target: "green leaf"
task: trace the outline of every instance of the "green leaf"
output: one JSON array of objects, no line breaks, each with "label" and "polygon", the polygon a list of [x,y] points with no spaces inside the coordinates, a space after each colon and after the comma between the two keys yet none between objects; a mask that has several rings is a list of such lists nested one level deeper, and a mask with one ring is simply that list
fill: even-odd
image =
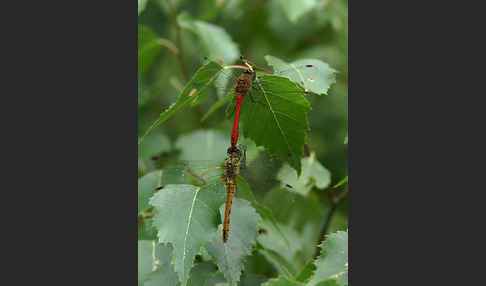
[{"label": "green leaf", "polygon": [[138,0],[138,15],[140,15],[143,11],[145,8],[148,1],[149,0]]},{"label": "green leaf", "polygon": [[316,270],[316,265],[315,267],[314,262],[312,259],[308,261],[299,274],[297,275],[296,280],[304,283],[308,281],[312,276],[313,275],[315,270]]},{"label": "green leaf", "polygon": [[292,0],[280,0],[280,3],[285,13],[289,19],[291,21],[295,23],[300,17],[311,10],[318,4],[318,0],[302,0],[298,1]]},{"label": "green leaf", "polygon": [[[255,239],[258,231],[257,225],[260,217],[248,201],[236,198],[234,198],[232,203],[231,216],[228,241],[225,243],[222,242],[222,223],[218,228],[218,235],[210,242],[205,245],[206,249],[213,258],[218,266],[219,270],[223,273],[230,285],[235,286],[240,279],[241,272],[243,268],[246,257],[251,254],[252,247],[255,243]],[[225,207],[223,204],[220,208],[221,218],[224,218]]]},{"label": "green leaf", "polygon": [[158,237],[160,242],[169,242],[174,246],[173,257],[173,261],[175,269],[179,276],[182,286],[186,286],[195,256],[199,251],[201,246],[212,239],[216,233],[219,222],[219,207],[225,202],[225,185],[222,183],[216,183],[198,187],[190,185],[168,185],[158,192],[151,198],[150,203],[154,207],[155,213],[153,220],[153,224],[158,230]]},{"label": "green leaf", "polygon": [[189,30],[197,35],[201,41],[201,45],[203,48],[203,54],[207,56],[211,59],[221,59],[223,63],[232,63],[241,56],[237,44],[233,41],[228,33],[222,28],[216,25],[201,21],[194,21],[187,12],[182,12],[178,17],[178,21],[181,26],[182,27]]},{"label": "green leaf", "polygon": [[216,103],[214,103],[211,107],[206,113],[201,120],[201,122],[203,122],[217,110],[223,106],[225,104],[233,98],[231,97],[233,96],[229,95],[219,99]]},{"label": "green leaf", "polygon": [[139,216],[137,221],[138,225],[138,240],[148,240],[152,241],[157,239],[157,230],[153,227],[152,223],[152,219],[145,219],[140,216]]},{"label": "green leaf", "polygon": [[294,279],[295,274],[295,270],[293,266],[279,253],[270,249],[268,249],[262,248],[264,249],[259,249],[260,254],[262,254],[275,268],[279,273],[285,277],[292,279]]},{"label": "green leaf", "polygon": [[239,286],[255,286],[260,285],[267,281],[269,279],[268,278],[262,275],[244,273],[241,278],[241,280],[239,284]]},{"label": "green leaf", "polygon": [[167,135],[159,133],[152,133],[146,137],[144,141],[138,146],[138,155],[139,159],[143,160],[147,160],[153,156],[158,155],[161,153],[168,152],[170,151],[170,141]]},{"label": "green leaf", "polygon": [[221,272],[217,272],[210,275],[209,276],[205,284],[201,284],[201,285],[206,286],[227,286],[226,280]]},{"label": "green leaf", "polygon": [[146,174],[142,178],[138,179],[138,213],[141,213],[149,207],[149,200],[155,192],[158,187],[162,186],[162,177],[163,171],[159,170]]},{"label": "green leaf", "polygon": [[[316,59],[302,59],[289,63],[272,56],[268,55],[264,58],[270,66],[273,66],[275,73],[282,73],[282,76],[286,77],[303,87],[318,95],[326,94],[331,85],[336,82],[335,70],[326,63]],[[311,65],[314,67],[308,68],[298,68],[307,65]]]},{"label": "green leaf", "polygon": [[197,160],[195,161],[207,160],[222,161],[226,158],[227,154],[226,150],[230,142],[230,135],[217,130],[197,130],[197,131],[180,136],[175,143],[175,148],[181,150],[180,160]]},{"label": "green leaf", "polygon": [[297,85],[286,78],[272,75],[263,75],[259,81],[259,85],[257,90],[250,92],[255,102],[251,100],[243,100],[241,111],[240,119],[244,126],[243,130],[244,136],[253,140],[256,144],[264,147],[270,154],[275,155],[283,161],[287,161],[299,174],[301,170],[301,159],[306,136],[305,132],[309,130],[309,124],[307,118],[307,112],[311,110],[310,104],[304,96],[302,91]]},{"label": "green leaf", "polygon": [[146,275],[152,271],[152,265],[153,261],[152,257],[153,247],[153,241],[140,241],[139,239],[138,244],[138,285],[142,285],[142,282]]},{"label": "green leaf", "polygon": [[138,28],[138,71],[139,75],[147,71],[153,63],[156,57],[159,55],[161,46],[157,41],[157,37],[151,29],[143,25],[139,25]]},{"label": "green leaf", "polygon": [[238,189],[237,196],[244,199],[248,200],[256,210],[266,224],[270,224],[276,231],[280,235],[280,239],[285,242],[289,248],[289,243],[287,239],[281,230],[279,225],[271,209],[257,201],[248,183],[244,179],[244,178],[238,175],[237,181]]},{"label": "green leaf", "polygon": [[195,100],[202,94],[204,94],[205,90],[209,87],[219,74],[222,70],[222,66],[215,62],[212,61],[207,64],[198,69],[198,70],[191,80],[189,81],[180,95],[179,94],[178,100],[167,109],[161,113],[158,119],[152,124],[141,138],[140,137],[139,144],[140,144],[144,137],[148,135],[152,130],[170,118],[175,113],[181,110],[189,105],[191,101]]},{"label": "green leaf", "polygon": [[152,266],[152,272],[146,275],[146,278],[144,279],[143,286],[155,286],[162,285],[171,286],[175,286],[179,283],[177,275],[173,269],[173,267],[170,262],[170,258],[172,250],[172,247],[169,245],[157,244],[152,254],[154,259]]},{"label": "green leaf", "polygon": [[283,183],[281,184],[292,186],[289,190],[305,196],[314,186],[320,189],[324,189],[329,186],[331,179],[331,175],[329,171],[323,166],[319,162],[315,157],[315,153],[311,153],[310,156],[302,159],[302,173],[298,177],[296,171],[286,164],[278,171],[277,178]]},{"label": "green leaf", "polygon": [[318,283],[322,281],[326,281],[330,279],[336,279],[339,283],[339,285],[348,285],[348,233],[343,231],[338,231],[338,232],[328,235],[325,241],[320,246],[322,250],[320,256],[315,260],[316,270],[312,279],[308,284],[308,286],[319,285]]},{"label": "green leaf", "polygon": [[[216,265],[212,263],[208,262],[203,262],[196,264],[192,270],[191,271],[191,275],[188,282],[187,286],[198,286],[205,285],[206,281],[213,275],[216,273],[217,269]],[[159,284],[162,285],[164,284]]]},{"label": "green leaf", "polygon": [[348,181],[348,176],[345,177],[335,185],[332,187],[335,188],[339,187],[347,183]]},{"label": "green leaf", "polygon": [[284,277],[280,276],[280,277],[272,279],[261,285],[262,286],[303,286],[305,285],[301,283],[296,281],[291,280],[286,277]]},{"label": "green leaf", "polygon": [[332,279],[328,279],[330,280],[323,281],[318,283],[316,286],[342,286],[342,285],[338,280]]}]

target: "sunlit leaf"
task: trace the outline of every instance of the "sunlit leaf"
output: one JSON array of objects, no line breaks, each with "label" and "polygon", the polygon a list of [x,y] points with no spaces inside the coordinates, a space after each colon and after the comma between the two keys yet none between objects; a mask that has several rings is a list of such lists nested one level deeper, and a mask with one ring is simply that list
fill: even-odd
[{"label": "sunlit leaf", "polygon": [[225,202],[225,187],[223,183],[218,183],[197,187],[190,185],[168,185],[158,192],[151,198],[150,203],[154,208],[155,212],[153,223],[158,230],[158,234],[159,242],[170,242],[173,246],[173,261],[175,270],[178,274],[182,286],[186,286],[189,277],[189,273],[193,265],[195,256],[199,251],[202,245],[214,238],[219,222],[219,207]]},{"label": "sunlit leaf", "polygon": [[311,153],[311,155],[302,159],[302,173],[298,177],[296,171],[288,165],[286,164],[280,169],[276,177],[281,181],[283,185],[288,185],[292,187],[288,190],[298,193],[302,195],[307,195],[310,190],[314,187],[320,189],[324,189],[328,187],[331,181],[331,175],[329,171],[323,166],[320,163],[315,157],[315,153]]},{"label": "sunlit leaf", "polygon": [[339,285],[348,285],[348,233],[343,231],[338,231],[338,232],[328,235],[325,241],[320,246],[322,250],[318,258],[315,260],[316,270],[312,279],[308,284],[308,286],[321,285],[320,282],[335,278],[339,283]]},{"label": "sunlit leaf", "polygon": [[[326,63],[316,59],[302,59],[289,63],[273,56],[267,55],[265,59],[269,65],[273,67],[275,73],[279,73],[282,72],[282,76],[287,77],[304,88],[318,95],[326,94],[331,85],[336,82],[335,70]],[[304,68],[307,65],[312,65],[312,67]]]},{"label": "sunlit leaf", "polygon": [[[218,228],[217,236],[213,238],[212,242],[206,244],[206,249],[213,258],[218,266],[219,270],[223,273],[230,285],[236,285],[240,279],[240,275],[243,268],[246,257],[251,254],[252,247],[255,243],[255,239],[258,229],[257,225],[260,217],[248,201],[236,198],[234,198],[231,211],[228,242],[222,243],[222,223]],[[220,209],[221,218],[224,218],[225,207],[223,204]]]},{"label": "sunlit leaf", "polygon": [[173,104],[167,109],[161,113],[159,117],[147,130],[144,135],[139,139],[139,145],[143,138],[151,132],[155,128],[159,125],[167,120],[177,112],[180,111],[187,106],[207,89],[217,77],[222,68],[218,63],[212,61],[207,64],[201,67],[187,84],[175,103]]}]

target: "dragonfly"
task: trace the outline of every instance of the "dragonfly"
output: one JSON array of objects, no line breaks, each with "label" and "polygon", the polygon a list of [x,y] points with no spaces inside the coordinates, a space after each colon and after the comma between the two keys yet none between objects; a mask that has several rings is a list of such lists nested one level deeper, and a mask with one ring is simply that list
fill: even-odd
[{"label": "dragonfly", "polygon": [[228,156],[225,161],[223,174],[222,179],[226,186],[226,191],[227,193],[225,207],[225,213],[223,222],[222,237],[223,243],[227,242],[229,234],[229,227],[231,210],[232,200],[236,192],[237,184],[237,179],[239,172],[242,155],[246,157],[243,150],[244,149],[239,146],[234,147],[232,145],[227,151]]},{"label": "dragonfly", "polygon": [[[233,112],[235,113],[231,135],[231,147],[235,149],[238,142],[239,121],[241,106],[244,98],[249,94],[252,102],[256,102],[252,95],[252,91],[254,93],[262,90],[261,85],[263,84],[264,80],[257,77],[257,70],[264,73],[285,76],[289,76],[293,74],[297,74],[301,75],[301,70],[316,68],[313,65],[309,64],[300,65],[291,69],[284,70],[277,73],[275,73],[264,68],[258,66],[244,57],[240,55],[240,59],[244,65],[227,66],[226,68],[233,68],[237,70],[232,72],[238,74],[238,70],[242,70],[241,75],[237,76],[234,74],[223,72],[221,74],[220,79],[223,83],[234,82],[234,91],[236,98],[236,105]],[[309,93],[309,90],[305,86],[305,82],[303,78],[299,84],[304,87],[303,93]],[[265,90],[267,95],[282,93],[277,91]],[[216,88],[223,90],[228,86],[216,86]],[[305,80],[315,81],[311,78],[310,78]],[[224,91],[219,93],[225,94],[228,93]]]}]

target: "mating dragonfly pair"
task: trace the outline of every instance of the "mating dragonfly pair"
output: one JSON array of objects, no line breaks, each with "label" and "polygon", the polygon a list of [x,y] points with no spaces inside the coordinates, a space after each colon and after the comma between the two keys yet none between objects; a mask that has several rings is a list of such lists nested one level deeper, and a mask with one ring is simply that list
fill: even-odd
[{"label": "mating dragonfly pair", "polygon": [[[291,69],[284,70],[277,73],[272,72],[257,66],[243,57],[241,57],[243,65],[228,66],[224,68],[232,69],[233,73],[229,73],[222,72],[221,77],[227,89],[229,85],[233,89],[236,100],[236,104],[234,110],[234,117],[233,126],[231,134],[231,144],[227,151],[227,155],[223,166],[209,166],[213,163],[194,165],[192,161],[183,163],[181,171],[197,179],[204,184],[208,183],[213,177],[223,181],[226,187],[226,193],[225,212],[223,222],[222,240],[224,244],[228,241],[231,209],[233,198],[237,190],[237,178],[240,173],[240,169],[245,167],[246,163],[246,148],[238,143],[240,113],[243,100],[248,94],[252,102],[257,102],[258,98],[253,98],[252,93],[256,95],[265,86],[265,94],[271,97],[282,97],[282,93],[289,91],[279,91],[266,88],[264,79],[257,78],[257,71],[271,74],[284,76],[293,74],[301,77],[306,72],[301,72],[301,70],[314,68],[311,64],[306,64],[299,66],[295,66]],[[299,94],[306,93],[307,89],[303,87]],[[222,94],[227,95],[229,90],[224,90]],[[303,80],[301,86],[305,85]],[[237,77],[238,72],[240,73]]]}]

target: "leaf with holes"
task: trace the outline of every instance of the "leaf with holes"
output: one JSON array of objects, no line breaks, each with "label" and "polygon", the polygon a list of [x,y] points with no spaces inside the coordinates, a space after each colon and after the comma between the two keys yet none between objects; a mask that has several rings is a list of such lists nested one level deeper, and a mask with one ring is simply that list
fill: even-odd
[{"label": "leaf with holes", "polygon": [[144,137],[148,135],[152,130],[167,120],[171,117],[177,112],[188,106],[192,101],[196,101],[200,95],[205,95],[206,91],[211,85],[216,78],[223,69],[223,67],[217,63],[212,61],[205,65],[198,69],[198,70],[189,82],[187,83],[182,92],[179,96],[176,102],[167,109],[161,113],[159,117],[147,130],[144,135],[140,138],[139,143],[140,144]]},{"label": "leaf with holes", "polygon": [[[289,63],[272,56],[268,55],[264,58],[270,66],[273,66],[274,72],[279,73],[277,72],[287,71],[284,76],[308,90],[318,95],[326,94],[331,85],[336,82],[335,70],[326,63],[316,59],[302,59]],[[312,64],[312,68],[304,69],[298,69],[297,67],[303,66]]]},{"label": "leaf with holes", "polygon": [[[328,235],[325,241],[320,246],[322,250],[318,258],[315,260],[316,270],[312,279],[308,284],[308,286],[321,285],[321,283],[331,280],[336,280],[341,285],[348,285],[348,233],[343,231],[338,231],[338,232]],[[329,285],[334,285],[332,281]]]},{"label": "leaf with holes", "polygon": [[243,125],[243,135],[253,140],[256,144],[264,147],[270,154],[275,155],[283,161],[288,162],[300,175],[301,167],[301,158],[303,155],[303,148],[306,138],[306,133],[309,129],[309,124],[307,118],[307,114],[311,109],[310,104],[304,96],[302,89],[287,78],[273,75],[265,75],[259,78],[256,90],[251,92],[251,100],[244,100],[241,107],[241,122]]},{"label": "leaf with holes", "polygon": [[189,277],[189,273],[193,265],[195,256],[199,251],[202,245],[214,238],[220,218],[219,213],[219,208],[225,201],[225,186],[222,182],[198,187],[191,185],[168,185],[158,192],[151,198],[150,203],[154,208],[154,213],[153,224],[158,230],[157,234],[160,242],[169,242],[174,246],[173,257],[173,261],[175,270],[178,274],[182,286],[186,286]]},{"label": "leaf with holes", "polygon": [[[252,247],[255,243],[255,239],[258,231],[257,225],[260,217],[248,201],[236,198],[234,198],[232,205],[229,230],[229,237],[226,243],[222,243],[222,223],[218,228],[218,232],[211,242],[206,244],[206,249],[213,258],[221,271],[231,286],[235,286],[240,279],[240,275],[243,268],[246,257],[251,254]],[[223,204],[220,208],[221,217],[224,217],[225,206]]]}]

